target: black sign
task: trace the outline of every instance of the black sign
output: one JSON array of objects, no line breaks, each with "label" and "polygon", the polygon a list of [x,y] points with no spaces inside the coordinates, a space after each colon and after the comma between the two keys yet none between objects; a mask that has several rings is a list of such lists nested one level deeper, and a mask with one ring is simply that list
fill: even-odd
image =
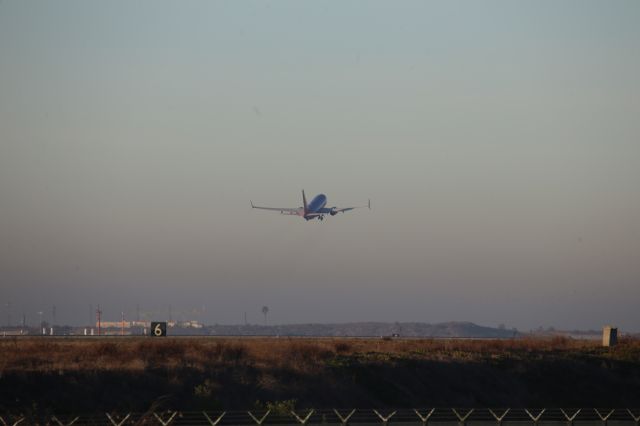
[{"label": "black sign", "polygon": [[165,322],[151,322],[150,327],[150,336],[155,337],[166,337],[167,333],[167,323]]}]

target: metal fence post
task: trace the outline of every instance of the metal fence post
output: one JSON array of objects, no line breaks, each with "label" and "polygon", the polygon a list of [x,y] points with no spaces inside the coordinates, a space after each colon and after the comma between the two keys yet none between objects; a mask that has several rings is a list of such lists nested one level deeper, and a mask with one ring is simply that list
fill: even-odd
[{"label": "metal fence post", "polygon": [[52,416],[52,421],[56,422],[59,426],[70,426],[74,424],[79,418],[79,416],[77,416],[72,420],[68,423],[64,423],[59,420],[56,416]]},{"label": "metal fence post", "polygon": [[217,420],[212,420],[204,410],[202,413],[204,413],[203,414],[211,426],[216,426],[222,419],[225,416],[226,412],[227,411],[224,412],[215,419]]},{"label": "metal fence post", "polygon": [[456,409],[454,408],[451,409],[459,420],[459,425],[462,426],[466,426],[466,421],[469,416],[473,413],[474,409],[469,409],[469,411],[464,415],[460,415]]},{"label": "metal fence post", "polygon": [[394,411],[386,417],[381,415],[378,411],[374,409],[374,413],[381,419],[383,426],[385,426],[387,425],[389,420],[396,414],[396,411]]},{"label": "metal fence post", "polygon": [[178,413],[178,411],[174,411],[166,421],[159,415],[157,413],[153,412],[154,417],[164,426],[171,424]]},{"label": "metal fence post", "polygon": [[262,425],[262,424],[269,414],[271,410],[270,409],[259,419],[258,419],[250,412],[252,411],[247,411],[247,412],[257,425]]},{"label": "metal fence post", "polygon": [[431,417],[435,410],[435,408],[432,408],[428,413],[423,416],[418,410],[419,409],[414,409],[415,414],[419,417],[422,422],[423,426],[426,426],[428,422],[430,417]]},{"label": "metal fence post", "polygon": [[105,413],[107,418],[113,426],[122,426],[128,419],[131,415],[131,413],[128,413],[123,419],[118,422],[118,416],[112,417],[109,413]]},{"label": "metal fence post", "polygon": [[3,426],[16,426],[23,421],[25,420],[24,416],[22,416],[18,419],[11,423],[11,421],[8,416],[6,422],[5,420],[1,415],[0,417],[0,422],[1,422]]},{"label": "metal fence post", "polygon": [[296,411],[291,410],[291,413],[301,425],[306,425],[306,424],[314,412],[314,411],[315,410],[311,409],[304,419],[298,416],[295,412]]},{"label": "metal fence post", "polygon": [[580,413],[581,409],[578,409],[574,414],[570,416],[561,408],[560,410],[563,414],[567,420],[567,426],[573,426],[573,423],[578,414]]},{"label": "metal fence post", "polygon": [[609,425],[608,424],[608,418],[613,414],[615,410],[613,409],[611,409],[609,413],[603,416],[597,408],[594,408],[594,410],[605,426]]},{"label": "metal fence post", "polygon": [[546,410],[546,408],[543,408],[537,415],[533,415],[528,409],[525,409],[525,411],[529,416],[531,418],[534,425],[535,426],[539,425],[538,424],[538,422]]},{"label": "metal fence post", "polygon": [[502,415],[497,415],[493,410],[489,408],[488,410],[496,420],[498,426],[501,426],[503,420],[509,412],[510,410],[510,408],[508,408],[504,411]]},{"label": "metal fence post", "polygon": [[342,425],[345,426],[347,425],[349,420],[356,411],[356,409],[353,409],[348,415],[344,417],[335,409],[334,408],[334,412],[341,422]]}]

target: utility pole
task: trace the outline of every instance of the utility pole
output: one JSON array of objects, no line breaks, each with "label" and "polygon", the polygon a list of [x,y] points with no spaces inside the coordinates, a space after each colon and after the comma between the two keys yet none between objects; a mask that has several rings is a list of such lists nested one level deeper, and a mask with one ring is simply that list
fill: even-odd
[{"label": "utility pole", "polygon": [[89,306],[89,325],[92,326],[93,326],[93,324],[94,312],[93,307],[91,303]]},{"label": "utility pole", "polygon": [[98,330],[98,336],[102,335],[101,334],[101,316],[102,312],[100,309],[100,305],[98,305],[98,309],[96,311],[96,315]]}]

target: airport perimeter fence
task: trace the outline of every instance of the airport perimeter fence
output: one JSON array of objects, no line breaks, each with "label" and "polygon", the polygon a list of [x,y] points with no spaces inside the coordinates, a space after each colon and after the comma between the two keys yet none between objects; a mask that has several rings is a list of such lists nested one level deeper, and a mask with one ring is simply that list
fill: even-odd
[{"label": "airport perimeter fence", "polygon": [[640,409],[618,408],[614,409],[592,408],[539,408],[535,409],[511,408],[425,408],[417,409],[302,409],[286,412],[273,412],[268,410],[220,411],[151,411],[143,413],[112,412],[83,415],[69,414],[0,413],[0,424],[4,426],[49,425],[54,426],[70,426],[99,425],[114,426],[143,425],[176,426],[183,425],[226,426],[230,425],[253,426],[279,425],[284,426],[336,425],[345,426],[402,426],[525,426],[640,426]]}]

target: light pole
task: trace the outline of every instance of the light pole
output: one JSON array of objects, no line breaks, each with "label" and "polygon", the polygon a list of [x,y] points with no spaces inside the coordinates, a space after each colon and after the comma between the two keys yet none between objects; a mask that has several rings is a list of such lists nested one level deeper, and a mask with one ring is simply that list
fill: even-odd
[{"label": "light pole", "polygon": [[101,334],[101,316],[102,312],[100,309],[100,305],[98,305],[98,309],[96,311],[96,315],[98,330],[98,336],[102,335]]},{"label": "light pole", "polygon": [[38,313],[40,320],[39,325],[40,331],[43,335],[44,334],[42,330],[43,330],[43,311],[39,311],[36,313]]}]

